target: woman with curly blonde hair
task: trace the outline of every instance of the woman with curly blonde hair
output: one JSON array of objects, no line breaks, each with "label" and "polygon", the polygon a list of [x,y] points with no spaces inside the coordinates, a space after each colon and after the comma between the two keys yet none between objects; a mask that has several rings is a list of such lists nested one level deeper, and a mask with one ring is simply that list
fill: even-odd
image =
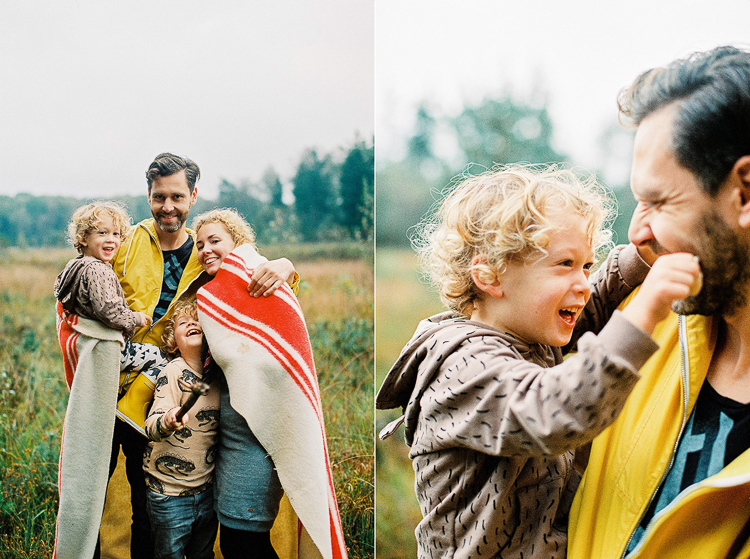
[{"label": "woman with curly blonde hair", "polygon": [[[466,176],[451,189],[433,216],[422,224],[416,246],[449,311],[422,321],[385,379],[377,397],[377,408],[403,407],[404,416],[381,431],[381,439],[389,435],[403,422],[416,476],[416,493],[424,517],[416,529],[420,557],[455,556],[565,557],[567,514],[579,477],[573,467],[576,449],[588,443],[614,420],[639,377],[637,371],[657,348],[650,335],[656,323],[667,316],[673,300],[687,297],[700,271],[691,254],[674,254],[661,257],[650,272],[633,245],[616,247],[598,272],[590,277],[596,251],[609,244],[603,225],[612,206],[593,177],[585,179],[561,167],[514,165],[494,168],[479,176]],[[616,311],[618,304],[649,274],[626,311]],[[577,341],[579,353],[563,362],[563,347]]]},{"label": "woman with curly blonde hair", "polygon": [[254,234],[245,220],[234,210],[223,209],[208,212],[197,217],[194,223],[198,259],[207,275],[214,277],[197,292],[199,316],[213,360],[222,369],[220,437],[215,470],[215,508],[220,524],[220,549],[225,559],[242,559],[251,550],[256,558],[273,559],[278,557],[270,536],[272,526],[287,526],[274,533],[280,538],[315,545],[321,556],[344,556],[346,552],[328,455],[319,392],[310,342],[301,308],[294,294],[298,276],[291,273],[272,296],[257,299],[248,295],[246,285],[250,280],[266,281],[257,271],[266,260],[254,248]]}]

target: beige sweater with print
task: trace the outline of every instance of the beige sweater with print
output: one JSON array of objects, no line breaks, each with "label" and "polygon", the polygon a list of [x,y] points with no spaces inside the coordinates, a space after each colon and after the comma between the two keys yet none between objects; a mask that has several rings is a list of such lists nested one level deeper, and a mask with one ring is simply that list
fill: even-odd
[{"label": "beige sweater with print", "polygon": [[144,468],[148,487],[156,492],[172,496],[196,494],[202,491],[212,482],[217,446],[220,406],[219,391],[219,380],[213,380],[207,394],[199,398],[188,414],[189,421],[182,429],[166,435],[160,426],[163,415],[172,408],[183,404],[190,394],[179,385],[178,378],[189,385],[204,379],[202,375],[189,367],[183,359],[178,357],[166,365],[157,379],[153,403],[144,426],[150,439],[144,454]]}]

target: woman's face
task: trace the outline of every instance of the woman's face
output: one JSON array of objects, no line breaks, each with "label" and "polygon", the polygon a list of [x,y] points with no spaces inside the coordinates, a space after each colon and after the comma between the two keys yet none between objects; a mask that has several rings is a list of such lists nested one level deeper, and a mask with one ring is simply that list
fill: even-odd
[{"label": "woman's face", "polygon": [[196,247],[198,251],[198,261],[206,272],[212,276],[216,274],[225,256],[237,246],[223,224],[214,222],[205,224],[198,230],[196,238]]}]

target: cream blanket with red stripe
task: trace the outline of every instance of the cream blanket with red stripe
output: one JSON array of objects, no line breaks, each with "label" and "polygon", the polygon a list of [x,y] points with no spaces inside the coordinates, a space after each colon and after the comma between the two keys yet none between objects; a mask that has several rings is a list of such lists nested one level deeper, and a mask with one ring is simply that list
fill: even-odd
[{"label": "cream blanket with red stripe", "polygon": [[223,370],[227,380],[232,405],[246,420],[250,428],[273,460],[286,495],[300,521],[299,557],[346,558],[346,550],[335,494],[326,440],[320,396],[309,337],[300,306],[290,287],[285,284],[271,297],[253,298],[246,293],[251,271],[264,260],[251,245],[244,244],[226,256],[214,279],[198,291],[199,318],[214,359]]},{"label": "cream blanket with red stripe", "polygon": [[121,331],[108,328],[99,322],[65,312],[57,302],[57,330],[64,361],[65,375],[70,394],[64,422],[58,480],[60,499],[57,521],[54,559],[79,559],[93,556],[105,501],[119,382],[120,355],[124,342]]}]

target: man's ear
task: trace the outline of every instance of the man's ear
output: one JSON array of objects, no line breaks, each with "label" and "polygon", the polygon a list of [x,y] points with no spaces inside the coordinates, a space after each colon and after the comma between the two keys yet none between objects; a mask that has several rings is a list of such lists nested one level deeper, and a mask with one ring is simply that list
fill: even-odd
[{"label": "man's ear", "polygon": [[732,175],[736,177],[737,181],[738,195],[737,193],[740,214],[739,219],[739,225],[744,228],[750,228],[750,155],[746,155],[738,159],[735,163],[732,170]]},{"label": "man's ear", "polygon": [[197,191],[198,189],[197,184],[196,187],[195,185],[191,194],[191,199],[190,206],[192,206],[196,203],[197,199]]},{"label": "man's ear", "polygon": [[477,268],[477,265],[481,265],[488,266],[486,254],[475,255],[471,263],[472,264],[471,277],[477,287],[482,291],[496,298],[502,297],[503,293],[502,284],[498,276],[494,274],[494,281],[490,282],[487,276],[487,273]]}]

